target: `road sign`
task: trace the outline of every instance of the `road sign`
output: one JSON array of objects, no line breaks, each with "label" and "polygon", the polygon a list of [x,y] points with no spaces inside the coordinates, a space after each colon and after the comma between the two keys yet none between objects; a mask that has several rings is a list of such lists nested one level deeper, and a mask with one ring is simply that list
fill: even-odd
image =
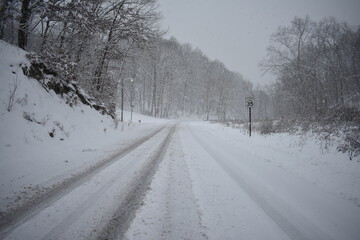
[{"label": "road sign", "polygon": [[251,108],[254,107],[255,103],[255,97],[251,96],[252,97],[246,97],[245,100],[245,105],[249,110],[249,137],[251,137]]},{"label": "road sign", "polygon": [[255,98],[253,97],[246,97],[245,100],[245,106],[249,108],[254,107],[255,103]]}]

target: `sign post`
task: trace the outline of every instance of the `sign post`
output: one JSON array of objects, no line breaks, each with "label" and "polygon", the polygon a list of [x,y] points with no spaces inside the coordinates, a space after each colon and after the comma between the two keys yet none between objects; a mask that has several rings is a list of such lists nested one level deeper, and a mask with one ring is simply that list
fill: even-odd
[{"label": "sign post", "polygon": [[251,137],[251,108],[254,107],[255,103],[255,98],[253,97],[246,97],[245,100],[245,105],[249,110],[249,137]]}]

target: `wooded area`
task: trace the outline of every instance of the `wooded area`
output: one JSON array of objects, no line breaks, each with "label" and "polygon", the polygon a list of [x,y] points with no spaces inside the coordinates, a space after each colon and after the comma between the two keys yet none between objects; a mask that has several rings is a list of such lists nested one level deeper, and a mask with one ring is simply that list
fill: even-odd
[{"label": "wooded area", "polygon": [[91,94],[112,109],[120,98],[119,94],[120,82],[125,79],[132,78],[134,82],[124,81],[125,95],[125,108],[129,109],[131,100],[137,111],[159,117],[176,117],[192,114],[203,115],[205,119],[215,118],[220,120],[233,119],[239,119],[244,112],[243,105],[244,97],[251,93],[252,85],[239,74],[231,72],[219,61],[211,61],[198,49],[194,49],[188,44],[181,44],[175,39],[166,40],[162,38],[164,31],[159,28],[160,14],[157,10],[156,0],[124,0],[118,1],[100,0],[82,1],[73,0],[31,1],[23,1],[7,0],[2,4],[1,32],[2,39],[39,54],[41,58],[45,59],[48,65],[59,73],[59,77],[67,82],[76,81]]},{"label": "wooded area", "polygon": [[[328,18],[316,23],[309,18],[295,18],[287,27],[279,27],[278,31],[272,35],[268,53],[261,65],[264,71],[271,71],[277,76],[277,83],[267,87],[255,87],[239,74],[230,71],[218,60],[212,61],[198,49],[194,49],[188,44],[180,44],[174,37],[168,40],[163,38],[164,32],[160,27],[161,14],[158,10],[156,0],[89,0],[85,2],[78,0],[3,0],[0,7],[0,38],[27,50],[37,53],[51,69],[58,73],[57,79],[67,82],[76,81],[91,95],[113,110],[120,100],[120,87],[124,87],[125,109],[130,109],[132,103],[135,111],[161,118],[170,118],[196,114],[206,120],[213,119],[224,121],[247,119],[247,110],[244,106],[245,97],[253,95],[257,101],[253,110],[254,119],[307,118],[322,116],[332,109],[344,107],[356,107],[360,100],[360,29],[337,21],[333,18]],[[130,78],[134,81],[125,81]]]},{"label": "wooded area", "polygon": [[328,18],[318,22],[311,21],[309,17],[304,18],[295,18],[288,27],[280,27],[277,32],[272,35],[267,57],[262,64],[265,70],[270,70],[277,75],[277,82],[270,90],[274,104],[274,116],[282,116],[289,115],[305,117],[320,116],[325,114],[330,110],[345,107],[358,107],[360,100],[360,28],[354,28],[345,23],[339,23],[333,18]]}]

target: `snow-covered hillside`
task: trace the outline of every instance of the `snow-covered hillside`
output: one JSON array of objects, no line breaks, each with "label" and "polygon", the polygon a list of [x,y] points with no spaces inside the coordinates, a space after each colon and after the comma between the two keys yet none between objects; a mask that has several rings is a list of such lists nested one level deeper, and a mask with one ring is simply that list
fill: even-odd
[{"label": "snow-covered hillside", "polygon": [[[113,119],[107,115],[102,115],[94,109],[79,102],[71,107],[66,102],[66,94],[61,98],[51,90],[47,90],[36,80],[25,76],[21,67],[29,66],[29,61],[26,57],[26,52],[5,42],[0,41],[0,182],[0,212],[5,210],[6,206],[16,200],[20,203],[23,198],[31,197],[31,193],[37,192],[50,185],[112,154],[122,146],[147,133],[162,121],[134,114],[134,123],[130,126],[121,123],[116,129]],[[130,117],[130,113],[125,113],[125,121]]]}]

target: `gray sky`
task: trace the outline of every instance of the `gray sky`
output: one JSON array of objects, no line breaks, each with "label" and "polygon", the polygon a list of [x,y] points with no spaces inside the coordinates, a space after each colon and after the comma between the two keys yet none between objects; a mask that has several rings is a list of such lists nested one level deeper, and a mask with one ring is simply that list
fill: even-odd
[{"label": "gray sky", "polygon": [[169,30],[167,37],[173,36],[178,39],[181,43],[189,43],[194,47],[198,47],[212,60],[217,59],[224,63],[228,69],[242,74],[248,80],[256,84],[258,83],[262,85],[271,83],[274,78],[269,73],[261,77],[261,71],[258,66],[259,62],[265,57],[270,35],[275,32],[279,26],[288,26],[295,16],[304,17],[307,15],[314,21],[318,21],[329,16],[333,16],[339,21],[345,21],[352,25],[356,26],[360,25],[360,0],[158,0],[163,16],[162,25]]}]

